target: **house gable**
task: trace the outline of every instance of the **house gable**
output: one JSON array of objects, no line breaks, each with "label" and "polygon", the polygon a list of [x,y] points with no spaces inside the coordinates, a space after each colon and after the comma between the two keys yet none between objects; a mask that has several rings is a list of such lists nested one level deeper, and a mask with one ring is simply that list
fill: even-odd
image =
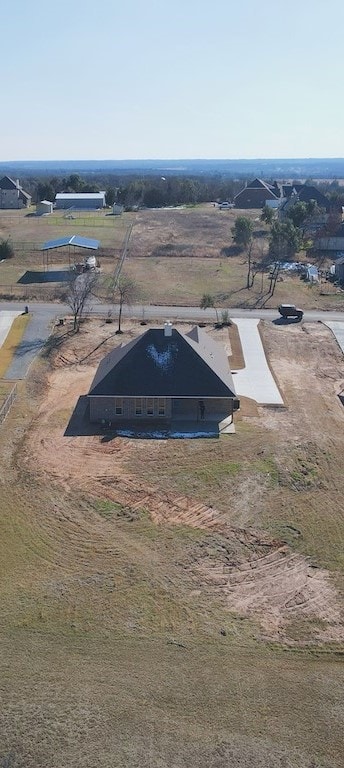
[{"label": "house gable", "polygon": [[278,186],[273,186],[257,178],[251,182],[236,195],[234,199],[237,207],[251,207],[253,208],[258,207],[263,207],[267,199],[268,200],[278,200],[280,192]]},{"label": "house gable", "polygon": [[0,189],[7,190],[19,189],[20,188],[15,181],[8,176],[4,176],[4,177],[0,179]]}]

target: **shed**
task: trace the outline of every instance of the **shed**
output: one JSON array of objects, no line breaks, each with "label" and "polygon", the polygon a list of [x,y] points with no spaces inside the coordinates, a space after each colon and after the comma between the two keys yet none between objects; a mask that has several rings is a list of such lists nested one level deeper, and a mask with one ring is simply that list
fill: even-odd
[{"label": "shed", "polygon": [[120,215],[122,214],[124,210],[124,206],[119,204],[120,203],[114,203],[113,206],[113,215]]},{"label": "shed", "polygon": [[39,215],[44,215],[53,213],[53,203],[49,201],[45,200],[43,200],[38,203],[36,207],[36,214]]},{"label": "shed", "polygon": [[318,268],[314,265],[308,264],[306,268],[306,279],[308,282],[315,283],[319,282],[319,277]]}]

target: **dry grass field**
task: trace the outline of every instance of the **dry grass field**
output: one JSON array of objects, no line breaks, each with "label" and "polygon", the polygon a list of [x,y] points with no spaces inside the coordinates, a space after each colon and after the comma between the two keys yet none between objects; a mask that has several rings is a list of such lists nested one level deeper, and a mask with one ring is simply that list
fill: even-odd
[{"label": "dry grass field", "polygon": [[[99,239],[103,248],[114,255],[108,256],[100,254],[102,271],[106,275],[113,271],[129,227],[133,225],[125,271],[135,280],[138,290],[138,300],[145,303],[199,306],[202,295],[206,292],[213,294],[217,307],[253,307],[257,306],[276,307],[279,303],[292,301],[305,308],[344,309],[344,294],[328,283],[310,286],[300,280],[298,276],[283,275],[277,285],[273,298],[268,300],[266,294],[269,286],[268,275],[257,274],[252,290],[246,290],[246,265],[244,255],[232,255],[232,228],[236,216],[243,214],[252,218],[257,236],[253,258],[260,260],[263,249],[267,247],[267,230],[260,222],[260,211],[221,211],[211,204],[175,209],[143,210],[114,217],[105,212],[73,212],[74,219],[65,219],[62,212],[55,212],[52,216],[38,217],[27,215],[23,212],[0,211],[0,237],[10,236],[15,246],[15,258],[0,265],[0,293],[7,295],[12,294],[40,299],[50,293],[56,299],[61,289],[58,283],[31,287],[17,282],[27,270],[42,270],[41,254],[37,249],[44,241],[65,235],[78,234]],[[53,257],[50,268],[55,269],[69,263],[66,249]]]},{"label": "dry grass field", "polygon": [[[0,238],[10,238],[15,252],[14,258],[0,263],[0,293],[6,297],[11,295],[43,300],[49,298],[58,298],[62,285],[58,283],[44,282],[48,275],[42,275],[46,268],[46,262],[40,249],[46,241],[78,234],[82,236],[96,239],[100,241],[99,255],[104,274],[113,272],[121,254],[127,232],[134,220],[134,215],[128,213],[125,217],[113,216],[107,211],[83,212],[74,210],[71,218],[65,218],[65,211],[57,211],[48,216],[36,217],[34,212],[2,210],[0,214]],[[66,247],[49,251],[49,272],[68,268],[70,263],[83,260],[90,253],[83,250]],[[35,276],[31,273],[26,283],[24,276],[28,273],[38,272],[37,282],[33,282]]]},{"label": "dry grass field", "polygon": [[[3,702],[0,712],[0,765],[4,768],[87,768],[100,767],[199,768],[341,768],[343,752],[343,604],[344,482],[342,468],[344,410],[337,397],[344,380],[343,358],[329,330],[319,323],[285,327],[262,323],[263,341],[287,408],[259,408],[246,401],[237,419],[236,435],[214,440],[135,440],[101,437],[64,437],[64,432],[79,395],[86,393],[98,361],[115,344],[112,327],[97,319],[83,325],[79,335],[62,335],[56,350],[36,363],[0,434],[0,688]],[[126,322],[124,342],[143,329]]]}]

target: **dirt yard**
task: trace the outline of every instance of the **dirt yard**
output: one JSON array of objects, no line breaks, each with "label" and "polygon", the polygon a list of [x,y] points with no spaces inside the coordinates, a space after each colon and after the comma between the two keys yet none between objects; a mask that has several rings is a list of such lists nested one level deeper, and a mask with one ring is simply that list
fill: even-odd
[{"label": "dirt yard", "polygon": [[[88,391],[98,361],[113,344],[113,339],[107,341],[93,354],[88,354],[108,331],[109,326],[91,327],[79,338],[71,340],[56,356],[47,391],[34,426],[27,438],[23,463],[30,471],[39,466],[41,476],[54,478],[69,492],[84,493],[107,504],[115,503],[132,511],[145,509],[155,523],[185,525],[209,532],[224,542],[211,556],[207,548],[189,567],[200,576],[202,589],[222,593],[228,607],[240,614],[255,616],[261,623],[267,636],[287,640],[289,623],[307,617],[321,623],[313,629],[312,639],[344,641],[338,597],[333,581],[321,565],[338,565],[330,548],[334,542],[320,539],[318,549],[313,547],[312,516],[326,509],[326,520],[319,520],[318,526],[324,533],[338,524],[339,503],[341,508],[342,481],[340,477],[341,445],[344,413],[336,393],[344,384],[344,371],[342,357],[329,331],[321,324],[277,328],[270,324],[263,327],[264,340],[273,369],[285,398],[287,409],[257,409],[259,417],[245,416],[245,406],[237,424],[237,436],[210,443],[206,441],[145,441],[116,438],[110,441],[97,437],[66,438],[63,433],[67,414],[71,413],[79,395]],[[222,341],[230,345],[227,330],[222,330]],[[297,547],[290,548],[290,534],[295,536]],[[133,327],[128,329],[126,339],[138,331]]]},{"label": "dirt yard", "polygon": [[[95,319],[83,325],[79,335],[61,337],[61,344],[33,367],[0,434],[0,691],[6,706],[0,710],[0,765],[12,768],[121,768],[125,766],[218,768],[260,766],[266,768],[341,768],[343,741],[343,604],[344,482],[342,468],[344,410],[337,396],[344,383],[343,358],[329,330],[320,324],[285,326],[260,323],[267,355],[285,400],[286,408],[262,408],[245,400],[236,422],[236,434],[216,440],[133,440],[103,436],[64,437],[65,431],[79,396],[87,392],[99,359],[118,341],[110,325]],[[208,328],[239,359],[237,337],[233,330]],[[123,342],[144,329],[127,321]]]}]

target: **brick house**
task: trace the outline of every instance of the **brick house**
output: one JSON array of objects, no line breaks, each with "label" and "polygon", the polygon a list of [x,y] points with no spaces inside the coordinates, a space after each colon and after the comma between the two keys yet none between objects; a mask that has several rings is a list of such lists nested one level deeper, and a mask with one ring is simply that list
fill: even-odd
[{"label": "brick house", "polygon": [[100,363],[88,394],[90,422],[120,430],[129,429],[149,432],[157,429],[194,431],[205,425],[214,432],[219,433],[219,424],[224,420],[233,421],[233,414],[239,407],[225,349],[197,326],[185,334],[173,328],[169,322],[162,328],[150,329],[135,339],[112,350]]}]

